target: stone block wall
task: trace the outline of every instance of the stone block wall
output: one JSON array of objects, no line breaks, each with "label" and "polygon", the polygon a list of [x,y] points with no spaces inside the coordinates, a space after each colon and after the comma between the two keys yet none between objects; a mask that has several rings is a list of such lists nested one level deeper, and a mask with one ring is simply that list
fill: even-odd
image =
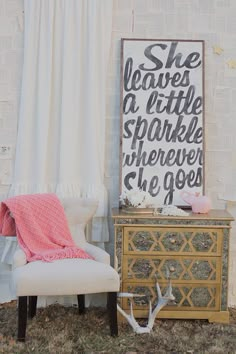
[{"label": "stone block wall", "polygon": [[23,53],[23,0],[0,0],[0,195],[1,199],[7,194],[11,179],[14,160],[15,149],[17,129],[17,123],[20,92],[22,67]]}]

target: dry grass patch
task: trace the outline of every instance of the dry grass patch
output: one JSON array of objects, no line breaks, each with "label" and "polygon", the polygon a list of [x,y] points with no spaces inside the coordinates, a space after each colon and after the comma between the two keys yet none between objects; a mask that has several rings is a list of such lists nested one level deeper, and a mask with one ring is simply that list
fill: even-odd
[{"label": "dry grass patch", "polygon": [[214,324],[210,324],[206,321],[194,320],[156,320],[153,331],[149,334],[145,334],[139,335],[135,334],[129,326],[125,324],[119,325],[119,336],[115,338],[109,336],[109,328],[105,309],[101,308],[94,308],[88,309],[85,315],[79,315],[77,308],[54,305],[42,309],[38,309],[36,317],[32,320],[28,322],[26,343],[20,343],[16,342],[17,320],[17,315],[16,302],[9,303],[11,304],[0,305],[0,353],[11,354],[41,353],[46,354],[89,353],[128,353],[132,354],[137,353],[208,353],[218,353],[231,354],[236,353],[236,309],[230,309],[231,317],[230,325]]}]

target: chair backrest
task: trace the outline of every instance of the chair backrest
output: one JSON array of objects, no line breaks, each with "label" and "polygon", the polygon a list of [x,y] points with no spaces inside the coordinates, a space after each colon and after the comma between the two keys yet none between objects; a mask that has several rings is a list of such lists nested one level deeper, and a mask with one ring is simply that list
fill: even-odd
[{"label": "chair backrest", "polygon": [[73,239],[77,246],[84,248],[86,242],[85,233],[85,227],[94,215],[98,206],[98,200],[94,199],[86,198],[65,198],[61,200],[62,204],[64,208],[65,214],[67,218],[68,223]]}]

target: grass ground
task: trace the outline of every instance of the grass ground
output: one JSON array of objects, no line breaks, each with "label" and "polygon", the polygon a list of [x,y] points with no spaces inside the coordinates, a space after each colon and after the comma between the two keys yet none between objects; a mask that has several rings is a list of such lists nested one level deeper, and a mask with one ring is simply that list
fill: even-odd
[{"label": "grass ground", "polygon": [[218,324],[210,324],[206,321],[202,320],[158,320],[157,318],[153,331],[149,334],[137,334],[133,333],[132,328],[127,324],[123,324],[119,325],[119,336],[115,338],[110,337],[108,323],[105,309],[101,308],[94,308],[88,309],[85,315],[79,315],[77,308],[70,308],[57,305],[52,305],[46,308],[38,309],[36,317],[27,324],[27,338],[26,343],[16,343],[17,317],[16,302],[9,303],[11,304],[0,305],[0,353],[9,354],[21,354],[32,353],[55,354],[84,353],[88,354],[99,353],[124,353],[128,354],[143,353],[153,353],[157,354],[168,353],[218,353],[231,354],[236,353],[236,309],[230,309],[230,324],[226,325]]}]

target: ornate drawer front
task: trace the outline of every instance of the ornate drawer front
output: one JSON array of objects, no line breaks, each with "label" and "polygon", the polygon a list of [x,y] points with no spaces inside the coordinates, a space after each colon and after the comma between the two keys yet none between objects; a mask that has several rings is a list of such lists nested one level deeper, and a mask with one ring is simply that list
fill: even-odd
[{"label": "ornate drawer front", "polygon": [[172,283],[178,282],[205,283],[220,283],[221,269],[221,257],[198,257],[176,256],[151,256],[144,258],[142,256],[130,255],[125,255],[123,258],[123,280],[131,282],[148,282],[157,280],[158,281],[166,281],[167,277],[167,269],[169,269]]},{"label": "ornate drawer front", "polygon": [[124,253],[127,254],[133,253],[148,254],[159,254],[168,252],[168,254],[174,253],[183,254],[196,254],[221,255],[222,240],[223,234],[222,228],[217,228],[211,229],[202,227],[200,228],[182,227],[184,226],[166,227],[158,225],[158,227],[144,226],[132,226],[124,227]]},{"label": "ornate drawer front", "polygon": [[[220,309],[219,289],[219,285],[211,285],[195,284],[190,286],[189,284],[175,284],[172,286],[174,297],[175,295],[175,301],[167,305],[164,309],[166,311],[178,311],[191,310],[216,311]],[[132,299],[133,303],[133,308],[137,310],[140,309],[148,309],[150,299],[153,307],[157,301],[156,289],[154,284],[149,283],[140,285],[134,284],[128,284],[124,282],[122,287],[124,292],[128,292],[140,294],[144,294],[147,296],[141,297],[137,297]],[[124,298],[122,304],[123,308],[128,310],[130,306],[129,303],[129,299]],[[165,293],[166,285],[164,284],[160,285],[162,293]]]}]

